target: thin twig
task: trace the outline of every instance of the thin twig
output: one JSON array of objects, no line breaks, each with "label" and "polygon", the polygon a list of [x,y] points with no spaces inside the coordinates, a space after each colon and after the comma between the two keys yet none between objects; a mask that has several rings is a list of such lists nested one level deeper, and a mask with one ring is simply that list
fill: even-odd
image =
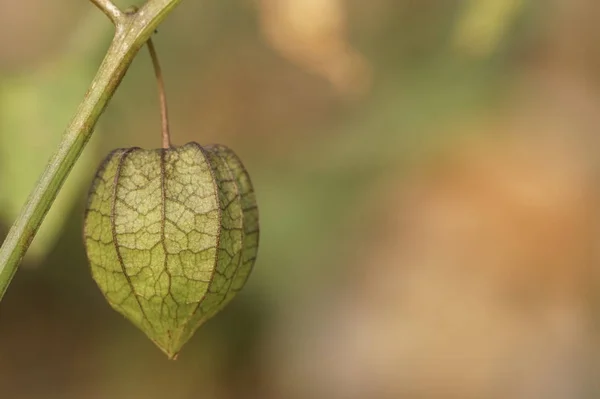
[{"label": "thin twig", "polygon": [[90,0],[93,4],[101,10],[111,21],[115,26],[119,26],[124,19],[125,15],[111,0]]},{"label": "thin twig", "polygon": [[156,51],[152,39],[148,39],[147,44],[152,61],[158,86],[161,113],[162,131],[162,145],[164,149],[170,148],[171,144],[168,117],[168,112],[164,82],[161,69]]}]

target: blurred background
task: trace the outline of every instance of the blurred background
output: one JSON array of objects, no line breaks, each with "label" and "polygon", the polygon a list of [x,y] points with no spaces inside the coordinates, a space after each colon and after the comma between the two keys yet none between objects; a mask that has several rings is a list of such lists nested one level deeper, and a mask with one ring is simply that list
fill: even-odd
[{"label": "blurred background", "polygon": [[[174,142],[222,143],[236,149],[253,177],[261,214],[261,245],[255,270],[244,290],[227,309],[203,326],[173,363],[135,327],[109,308],[90,275],[82,241],[82,216],[87,191],[100,160],[114,147],[160,147],[160,119],[155,81],[147,51],[142,50],[116,94],[0,306],[0,398],[178,398],[234,399],[241,398],[582,399],[600,397],[600,223],[600,3],[592,0],[185,0],[164,22],[155,38],[166,80]],[[113,30],[106,18],[87,1],[0,0],[0,238],[6,234],[88,87],[110,41]]]}]

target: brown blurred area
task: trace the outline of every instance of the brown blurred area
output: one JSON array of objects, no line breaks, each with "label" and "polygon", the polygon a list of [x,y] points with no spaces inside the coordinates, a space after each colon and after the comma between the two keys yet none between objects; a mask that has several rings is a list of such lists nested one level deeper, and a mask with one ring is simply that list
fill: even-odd
[{"label": "brown blurred area", "polygon": [[[203,326],[174,363],[166,359],[143,334],[109,308],[90,277],[81,239],[82,212],[93,168],[82,167],[48,239],[41,242],[39,256],[25,261],[0,306],[0,398],[134,398],[521,399],[589,399],[600,397],[600,278],[598,274],[600,234],[600,46],[599,3],[593,0],[465,0],[461,1],[405,0],[184,0],[161,27],[155,39],[166,78],[174,142],[220,142],[236,149],[253,177],[261,214],[261,245],[255,270],[246,288],[227,309]],[[0,201],[10,205],[13,191],[32,188],[41,169],[5,155],[20,151],[28,157],[48,159],[52,146],[34,145],[39,140],[57,140],[92,77],[110,40],[110,24],[86,1],[0,0],[0,100],[0,184]],[[136,60],[103,117],[84,155],[94,166],[114,147],[160,145],[158,101],[149,58],[144,50]],[[0,237],[5,234],[15,215],[0,212]],[[15,113],[26,115],[27,125],[12,121]]]}]

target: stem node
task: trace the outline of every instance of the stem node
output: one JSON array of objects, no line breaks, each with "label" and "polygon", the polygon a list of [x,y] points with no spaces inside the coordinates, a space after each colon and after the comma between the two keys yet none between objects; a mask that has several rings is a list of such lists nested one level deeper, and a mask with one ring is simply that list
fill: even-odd
[{"label": "stem node", "polygon": [[126,15],[110,0],[89,0],[106,15],[116,27],[121,26],[124,22]]}]

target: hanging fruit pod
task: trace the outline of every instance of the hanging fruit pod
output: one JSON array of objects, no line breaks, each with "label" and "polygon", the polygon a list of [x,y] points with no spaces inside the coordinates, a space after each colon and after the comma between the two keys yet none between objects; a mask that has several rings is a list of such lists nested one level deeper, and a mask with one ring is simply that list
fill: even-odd
[{"label": "hanging fruit pod", "polygon": [[258,210],[250,178],[239,158],[231,149],[221,145],[203,147],[196,143],[189,143],[183,146],[151,150],[137,148],[119,149],[109,154],[96,174],[89,196],[84,225],[84,238],[93,278],[111,306],[137,326],[172,359],[201,325],[225,306],[246,283],[255,261],[259,242]]}]

